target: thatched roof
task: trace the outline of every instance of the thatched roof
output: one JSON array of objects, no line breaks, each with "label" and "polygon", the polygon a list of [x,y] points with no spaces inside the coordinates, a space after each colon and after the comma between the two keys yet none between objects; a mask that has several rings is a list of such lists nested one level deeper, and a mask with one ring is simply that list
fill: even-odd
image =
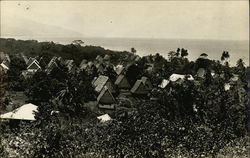
[{"label": "thatched roof", "polygon": [[102,75],[100,75],[93,83],[93,85],[95,89],[95,91],[100,92],[103,88],[109,79],[109,77]]},{"label": "thatched roof", "polygon": [[143,76],[141,79],[143,83],[144,84],[146,89],[150,89],[149,90],[153,88],[152,84],[148,78],[148,77]]},{"label": "thatched roof", "polygon": [[117,75],[118,75],[122,74],[125,70],[125,67],[122,65],[118,65],[115,67],[115,71]]},{"label": "thatched roof", "polygon": [[116,103],[116,101],[111,92],[108,88],[109,87],[104,86],[101,91],[101,92],[97,98],[98,103],[107,104],[112,104]]},{"label": "thatched roof", "polygon": [[163,88],[164,88],[171,82],[169,80],[163,79],[161,83],[158,87]]},{"label": "thatched roof", "polygon": [[34,112],[37,112],[37,108],[38,108],[36,105],[32,104],[28,103],[30,104],[26,104],[18,108],[11,112],[10,112],[0,115],[0,118],[4,119],[8,119],[25,120],[35,120],[35,119],[34,115],[35,116]]},{"label": "thatched roof", "polygon": [[130,87],[130,83],[129,85],[128,81],[124,75],[119,75],[116,80],[115,82],[115,86],[116,85],[120,88],[129,89]]},{"label": "thatched roof", "polygon": [[112,119],[108,114],[104,114],[104,115],[99,116],[96,118],[102,122],[104,122],[112,120]]},{"label": "thatched roof", "polygon": [[170,81],[174,82],[180,79],[183,80],[185,77],[186,75],[187,77],[188,80],[193,80],[195,79],[191,76],[193,75],[187,75],[176,74],[172,74],[169,78]]},{"label": "thatched roof", "polygon": [[35,59],[31,62],[32,63],[28,65],[27,69],[34,70],[36,70],[41,69],[41,68],[37,60]]},{"label": "thatched roof", "polygon": [[143,94],[147,93],[142,80],[137,80],[133,87],[132,86],[131,92],[135,94]]}]

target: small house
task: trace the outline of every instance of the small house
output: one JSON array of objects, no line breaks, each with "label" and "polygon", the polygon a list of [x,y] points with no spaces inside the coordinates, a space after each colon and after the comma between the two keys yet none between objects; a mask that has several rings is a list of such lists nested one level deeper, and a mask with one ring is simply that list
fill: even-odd
[{"label": "small house", "polygon": [[112,109],[116,108],[115,107],[116,101],[111,92],[107,86],[104,86],[101,91],[98,97],[97,96],[97,100],[99,108]]},{"label": "small house", "polygon": [[9,70],[9,64],[8,66],[7,62],[3,62],[0,64],[0,68],[1,66],[5,73],[6,72]]},{"label": "small house", "polygon": [[131,90],[132,95],[133,94],[140,95],[144,95],[148,93],[147,89],[146,89],[142,80],[137,80]]},{"label": "small house", "polygon": [[3,52],[0,52],[1,59],[0,60],[0,65],[2,69],[6,72],[9,70],[10,60],[10,58],[8,54],[4,54]]},{"label": "small house", "polygon": [[160,85],[157,86],[161,88],[163,89],[171,82],[169,80],[163,79]]},{"label": "small house", "polygon": [[39,70],[40,68],[41,70],[41,68],[38,61],[34,58],[33,59],[28,61],[28,63],[30,63],[27,68],[28,71],[31,72],[35,72]]},{"label": "small house", "polygon": [[116,86],[120,89],[130,89],[131,87],[128,81],[124,75],[119,75],[116,80],[115,83]]},{"label": "small house", "polygon": [[27,70],[23,70],[21,74],[25,79],[32,77],[34,73]]},{"label": "small house", "polygon": [[58,57],[56,57],[54,56],[50,61],[46,67],[46,70],[44,70],[48,73],[49,73],[56,67],[58,67],[57,60],[58,62]]},{"label": "small house", "polygon": [[83,59],[80,64],[79,67],[81,70],[86,69],[87,65],[87,60],[85,59]]},{"label": "small house", "polygon": [[189,79],[190,81],[195,79],[193,77],[192,75],[185,75],[177,74],[173,74],[169,77],[169,81],[175,82],[179,80],[184,80],[186,76],[188,81]]},{"label": "small house", "polygon": [[124,74],[125,72],[125,67],[122,65],[118,65],[115,67],[115,71],[117,75]]},{"label": "small house", "polygon": [[28,67],[35,59],[35,58],[30,57],[27,62]]},{"label": "small house", "polygon": [[64,63],[65,66],[67,67],[68,71],[72,72],[76,71],[76,68],[73,60],[65,60]]},{"label": "small house", "polygon": [[148,78],[148,77],[143,76],[141,79],[146,89],[150,91],[150,89],[151,91],[153,87],[152,84]]}]

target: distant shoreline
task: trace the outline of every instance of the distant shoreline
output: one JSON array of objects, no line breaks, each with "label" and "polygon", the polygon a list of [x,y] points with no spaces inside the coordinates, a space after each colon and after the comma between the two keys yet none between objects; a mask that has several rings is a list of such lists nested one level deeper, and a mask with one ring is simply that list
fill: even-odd
[{"label": "distant shoreline", "polygon": [[[86,45],[99,46],[109,50],[118,51],[129,51],[132,47],[136,49],[138,55],[143,56],[159,53],[167,58],[169,51],[174,51],[178,48],[184,48],[188,50],[189,54],[188,59],[192,61],[197,59],[201,53],[206,53],[210,59],[215,60],[220,60],[221,55],[223,51],[228,51],[230,54],[230,65],[236,65],[237,59],[242,58],[246,65],[249,65],[249,42],[245,41],[225,40],[217,40],[207,39],[209,40],[201,39],[202,40],[196,39],[173,39],[139,38],[126,38],[94,37],[81,37],[83,38],[78,37],[72,38],[56,37],[52,38],[46,37],[29,38],[21,37],[14,37],[14,39],[19,40],[36,40],[39,42],[52,42],[64,45],[70,44],[74,40],[82,40],[85,46]],[[7,38],[13,38],[12,36]]]}]

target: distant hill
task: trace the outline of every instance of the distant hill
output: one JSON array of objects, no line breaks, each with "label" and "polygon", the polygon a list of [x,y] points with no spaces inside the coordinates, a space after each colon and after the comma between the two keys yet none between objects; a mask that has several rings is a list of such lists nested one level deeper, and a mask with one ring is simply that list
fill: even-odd
[{"label": "distant hill", "polygon": [[0,51],[2,51],[10,55],[12,55],[22,53],[28,56],[33,56],[31,57],[46,55],[51,57],[53,56],[57,56],[61,57],[65,59],[73,59],[77,65],[81,63],[82,59],[92,60],[95,59],[97,55],[99,55],[103,56],[107,54],[111,56],[110,62],[114,64],[116,64],[122,61],[125,62],[127,58],[129,60],[128,56],[133,56],[133,54],[129,52],[123,51],[115,51],[107,50],[101,47],[95,46],[83,46],[71,44],[68,45],[56,44],[53,42],[39,42],[35,40],[18,40],[11,38],[6,39],[4,38],[0,38]]},{"label": "distant hill", "polygon": [[4,21],[4,23],[1,27],[1,37],[27,37],[28,39],[31,38],[35,39],[39,37],[82,37],[86,36],[80,33],[72,30],[66,29],[62,26],[56,26],[44,24],[30,20],[23,18],[21,20],[11,19]]}]

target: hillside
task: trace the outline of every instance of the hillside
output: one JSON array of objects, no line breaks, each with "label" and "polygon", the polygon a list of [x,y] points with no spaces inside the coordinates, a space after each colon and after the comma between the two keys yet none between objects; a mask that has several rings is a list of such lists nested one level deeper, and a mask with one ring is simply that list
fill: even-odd
[{"label": "hillside", "polygon": [[21,53],[26,54],[24,55],[33,57],[37,56],[40,56],[44,54],[45,54],[51,57],[54,56],[59,56],[65,59],[73,59],[78,66],[82,60],[83,59],[91,60],[95,59],[97,55],[102,55],[103,57],[106,53],[107,54],[111,55],[111,62],[114,62],[114,64],[118,63],[120,60],[118,59],[123,59],[133,54],[127,52],[123,52],[107,50],[101,47],[93,46],[85,46],[69,44],[69,45],[56,44],[53,42],[39,42],[35,40],[25,40],[27,41],[21,40],[20,40],[0,38],[0,51],[2,51],[10,55]]}]

